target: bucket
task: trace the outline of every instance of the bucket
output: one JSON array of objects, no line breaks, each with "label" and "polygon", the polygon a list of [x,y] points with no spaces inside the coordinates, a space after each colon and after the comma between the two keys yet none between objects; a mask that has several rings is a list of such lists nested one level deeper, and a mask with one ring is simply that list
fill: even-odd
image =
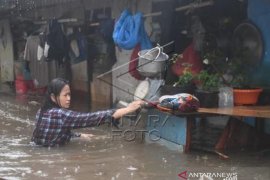
[{"label": "bucket", "polygon": [[150,77],[155,76],[165,71],[166,69],[166,61],[169,58],[167,54],[163,53],[163,51],[161,47],[156,47],[154,48],[149,50],[145,50],[139,51],[138,55],[139,57],[139,61],[137,69],[139,73],[143,76]]},{"label": "bucket", "polygon": [[28,83],[27,85],[26,81],[22,80],[15,80],[15,86],[17,95],[18,94],[26,94],[28,90]]}]

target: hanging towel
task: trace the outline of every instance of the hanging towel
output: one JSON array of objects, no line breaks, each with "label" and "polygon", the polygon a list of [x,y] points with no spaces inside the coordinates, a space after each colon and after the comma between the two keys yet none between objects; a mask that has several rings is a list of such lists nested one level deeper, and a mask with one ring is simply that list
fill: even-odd
[{"label": "hanging towel", "polygon": [[129,66],[129,72],[131,76],[138,80],[142,80],[146,78],[142,76],[141,76],[138,71],[137,69],[138,63],[138,52],[139,52],[141,48],[140,45],[139,45],[135,46],[135,47],[131,55]]},{"label": "hanging towel", "polygon": [[116,44],[120,47],[127,50],[133,49],[137,44],[140,44],[142,50],[152,48],[152,45],[150,40],[145,30],[144,25],[142,13],[138,12],[134,15],[133,16],[129,10],[124,10],[121,15],[119,19],[116,23],[114,28],[113,37],[115,44]]}]

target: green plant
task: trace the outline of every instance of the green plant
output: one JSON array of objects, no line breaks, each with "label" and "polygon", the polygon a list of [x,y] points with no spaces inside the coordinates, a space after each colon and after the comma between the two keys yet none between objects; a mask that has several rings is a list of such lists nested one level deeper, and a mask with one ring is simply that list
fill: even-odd
[{"label": "green plant", "polygon": [[231,77],[231,79],[229,82],[232,87],[239,88],[250,88],[250,87],[252,84],[252,78],[254,73],[258,67],[259,64],[252,59],[250,53],[251,52],[246,49],[240,48],[236,50],[235,49],[235,53],[233,57],[229,60],[228,65],[228,73]]},{"label": "green plant", "polygon": [[217,73],[222,80],[223,83],[228,86],[240,88],[249,88],[252,84],[252,76],[256,70],[259,64],[253,60],[250,50],[246,48],[242,47],[239,47],[234,49],[232,55],[229,57],[227,56],[218,49],[215,49],[210,52],[205,53],[202,57],[203,57],[203,63],[209,66],[213,71]]},{"label": "green plant", "polygon": [[197,81],[197,86],[199,90],[208,91],[218,91],[218,89],[220,85],[220,79],[218,74],[216,73],[209,73],[208,71],[204,70],[203,70],[198,73],[196,77]]},{"label": "green plant", "polygon": [[187,86],[193,84],[194,82],[195,77],[192,71],[191,70],[191,66],[193,65],[186,63],[182,65],[186,67],[184,69],[182,74],[182,76],[181,74],[178,78],[178,81],[174,83],[174,86]]}]

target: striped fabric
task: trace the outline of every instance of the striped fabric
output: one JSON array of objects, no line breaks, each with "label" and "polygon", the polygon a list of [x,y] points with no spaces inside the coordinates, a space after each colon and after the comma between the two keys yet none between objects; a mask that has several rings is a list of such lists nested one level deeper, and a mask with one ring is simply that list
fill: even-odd
[{"label": "striped fabric", "polygon": [[111,122],[112,115],[116,110],[109,110],[101,111],[90,113],[83,113],[70,110],[61,108],[53,108],[44,112],[42,117],[39,121],[40,109],[36,115],[36,126],[33,133],[32,140],[34,142],[38,145],[49,146],[62,145],[70,141],[73,134],[71,130],[74,129],[80,128],[97,126],[106,122]]}]

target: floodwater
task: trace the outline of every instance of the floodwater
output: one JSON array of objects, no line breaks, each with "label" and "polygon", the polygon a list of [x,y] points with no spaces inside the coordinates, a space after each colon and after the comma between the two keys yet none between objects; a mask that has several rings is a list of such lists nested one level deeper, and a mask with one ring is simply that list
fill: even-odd
[{"label": "floodwater", "polygon": [[[35,146],[30,143],[31,136],[34,126],[34,119],[35,113],[40,106],[40,98],[36,96],[17,96],[11,93],[0,93],[0,177],[4,179],[71,179],[107,179],[105,180],[150,179],[156,180],[187,179],[179,177],[185,175],[185,170],[188,173],[196,172],[207,173],[230,173],[234,177],[226,179],[249,179],[263,180],[270,179],[270,152],[266,151],[256,152],[248,152],[242,153],[238,152],[230,153],[230,160],[222,160],[215,154],[199,151],[192,151],[187,154],[177,151],[169,149],[156,143],[128,142],[122,139],[112,139],[111,134],[111,128],[105,125],[100,127],[89,128],[82,130],[85,133],[92,133],[91,139],[78,139],[71,141],[68,145],[61,147],[48,148]],[[215,178],[195,178],[189,177],[189,179],[224,179],[226,178]]]}]

